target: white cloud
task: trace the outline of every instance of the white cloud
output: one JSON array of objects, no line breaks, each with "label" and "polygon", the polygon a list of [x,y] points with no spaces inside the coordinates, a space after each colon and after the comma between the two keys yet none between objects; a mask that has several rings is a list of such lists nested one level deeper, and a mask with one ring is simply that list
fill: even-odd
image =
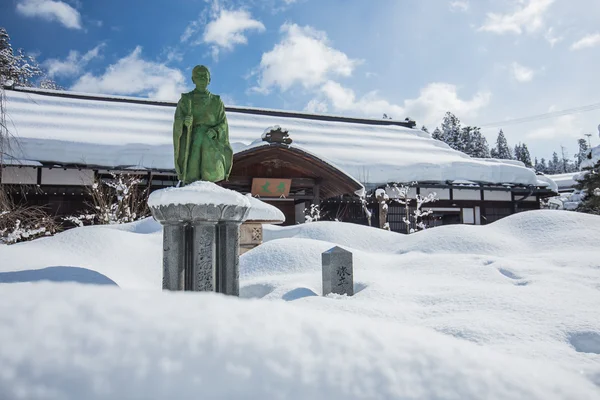
[{"label": "white cloud", "polygon": [[468,1],[462,0],[459,0],[455,1],[451,1],[449,4],[451,10],[454,11],[462,12],[466,12],[468,11],[470,7],[470,3]]},{"label": "white cloud", "polygon": [[424,124],[433,125],[438,123],[447,111],[451,111],[461,118],[471,118],[477,116],[479,111],[487,106],[491,99],[491,92],[483,91],[477,93],[469,100],[464,100],[459,97],[457,86],[447,83],[430,83],[421,90],[418,98],[411,100],[406,100],[404,104],[406,115],[418,121],[423,121]]},{"label": "white cloud", "polygon": [[590,34],[582,38],[571,45],[570,49],[573,51],[588,48],[594,47],[600,45],[600,33],[596,33],[594,34]]},{"label": "white cloud", "polygon": [[550,27],[546,32],[544,36],[546,40],[550,43],[551,47],[554,47],[555,44],[563,40],[563,36],[555,36],[554,32],[554,28]]},{"label": "white cloud", "polygon": [[523,31],[532,32],[538,31],[544,24],[544,15],[555,0],[518,0],[518,7],[514,12],[505,14],[492,13],[488,13],[484,25],[479,28],[480,31],[486,31],[499,34],[512,33],[520,35]]},{"label": "white cloud", "polygon": [[313,88],[323,83],[333,76],[347,77],[351,75],[355,67],[360,61],[351,59],[344,53],[331,47],[325,32],[316,30],[309,26],[301,27],[295,24],[284,24],[280,30],[285,37],[270,51],[263,54],[258,70],[259,75],[258,86],[255,90],[266,93],[273,87],[277,86],[284,91],[296,84],[300,84],[305,88]]},{"label": "white cloud", "polygon": [[48,59],[43,64],[48,71],[48,75],[52,77],[61,76],[73,76],[79,74],[91,60],[100,56],[100,51],[106,44],[100,44],[93,49],[82,55],[77,50],[71,50],[65,60],[55,59]]},{"label": "white cloud", "polygon": [[167,100],[177,100],[182,92],[185,91],[185,78],[180,70],[168,67],[163,64],[145,60],[141,58],[142,49],[139,45],[132,53],[107,68],[103,75],[97,76],[88,73],[80,77],[70,90],[97,93],[147,96],[151,98]]},{"label": "white cloud", "polygon": [[538,140],[542,139],[546,140],[553,139],[576,139],[581,138],[583,133],[577,127],[582,125],[578,120],[578,116],[572,115],[565,115],[552,120],[550,124],[533,130],[526,134],[526,138],[533,140]]},{"label": "white cloud", "polygon": [[522,83],[526,82],[530,82],[534,78],[535,72],[534,70],[524,66],[514,61],[511,66],[511,72],[514,79]]},{"label": "white cloud", "polygon": [[212,44],[213,57],[217,57],[220,50],[232,50],[235,45],[247,43],[246,31],[252,31],[263,32],[267,29],[260,21],[253,19],[250,13],[245,10],[221,10],[217,17],[207,24],[203,36],[203,43]]},{"label": "white cloud", "polygon": [[80,13],[70,5],[62,1],[44,0],[20,0],[17,4],[16,11],[22,15],[29,17],[38,17],[50,21],[57,21],[66,27],[72,29],[82,29]]},{"label": "white cloud", "polygon": [[316,99],[311,99],[307,105],[304,110],[310,113],[326,113],[328,110],[328,106],[327,102]]},{"label": "white cloud", "polygon": [[192,21],[186,28],[180,38],[181,43],[187,42],[199,33],[204,25],[204,30],[200,38],[190,42],[195,46],[202,44],[207,44],[211,46],[211,51],[214,58],[218,58],[220,51],[225,50],[231,51],[237,45],[248,43],[247,33],[251,31],[260,32],[264,32],[266,29],[263,23],[253,18],[249,12],[243,9],[235,10],[226,10],[221,8],[218,2],[215,2],[210,9],[205,10],[200,16],[198,20]]},{"label": "white cloud", "polygon": [[[420,124],[434,125],[439,123],[445,112],[451,111],[463,118],[475,117],[481,109],[488,105],[491,97],[490,92],[480,92],[474,95],[471,100],[463,100],[458,95],[458,90],[455,85],[444,83],[431,83],[421,90],[418,98],[405,100],[402,105],[392,103],[384,99],[374,90],[359,98],[352,89],[344,87],[335,81],[328,81],[320,88],[320,95],[327,100],[335,111],[346,113],[362,114],[369,117],[380,118],[384,113],[395,119],[414,118]],[[307,108],[312,107],[315,112],[315,106],[323,107],[323,100],[313,99]]]}]

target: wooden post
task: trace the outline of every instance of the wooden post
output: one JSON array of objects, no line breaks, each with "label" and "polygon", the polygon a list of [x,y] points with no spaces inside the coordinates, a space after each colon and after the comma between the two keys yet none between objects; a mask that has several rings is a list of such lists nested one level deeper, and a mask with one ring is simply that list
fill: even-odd
[{"label": "wooden post", "polygon": [[316,183],[313,188],[313,197],[312,204],[319,206],[320,204],[320,184],[318,183]]}]

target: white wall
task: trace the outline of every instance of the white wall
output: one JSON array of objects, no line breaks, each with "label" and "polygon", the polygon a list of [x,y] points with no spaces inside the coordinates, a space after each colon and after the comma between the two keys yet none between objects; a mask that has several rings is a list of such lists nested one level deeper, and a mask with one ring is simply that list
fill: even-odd
[{"label": "white wall", "polygon": [[509,191],[484,191],[484,200],[487,201],[512,201],[511,192]]},{"label": "white wall", "polygon": [[9,166],[3,168],[2,173],[2,184],[37,184],[37,168],[27,167],[7,167]]},{"label": "white wall", "polygon": [[453,200],[477,200],[475,201],[481,200],[481,193],[479,189],[475,190],[469,190],[453,189]]},{"label": "white wall", "polygon": [[437,199],[442,200],[450,200],[450,189],[434,188],[420,188],[420,192],[421,196],[425,197],[431,193],[436,193],[437,197]]},{"label": "white wall", "polygon": [[42,185],[84,185],[89,186],[93,184],[94,180],[94,170],[88,170],[67,169],[57,168],[53,168],[51,169],[42,169]]}]

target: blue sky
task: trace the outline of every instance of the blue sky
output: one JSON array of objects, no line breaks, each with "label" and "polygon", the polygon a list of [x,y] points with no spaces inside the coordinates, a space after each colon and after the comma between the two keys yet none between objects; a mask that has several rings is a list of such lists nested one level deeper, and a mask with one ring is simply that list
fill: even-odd
[{"label": "blue sky", "polygon": [[593,145],[599,144],[600,109],[516,124],[505,121],[600,103],[600,2],[596,0],[253,0],[177,0],[171,1],[131,0],[4,0],[0,6],[0,26],[6,27],[15,46],[34,53],[56,80],[65,87],[76,91],[117,94],[177,100],[180,92],[191,89],[190,72],[195,64],[209,65],[214,78],[210,90],[221,95],[228,104],[381,118],[384,112],[396,120],[408,116],[433,130],[447,111],[452,111],[466,124],[482,125],[491,145],[498,131],[502,127],[511,145],[525,141],[534,155],[547,158],[563,144],[572,157],[576,151],[576,140],[591,132]]}]

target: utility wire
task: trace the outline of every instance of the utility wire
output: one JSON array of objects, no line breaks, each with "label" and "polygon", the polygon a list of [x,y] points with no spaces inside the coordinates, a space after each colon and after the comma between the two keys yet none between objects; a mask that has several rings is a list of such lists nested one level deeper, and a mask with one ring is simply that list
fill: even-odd
[{"label": "utility wire", "polygon": [[592,111],[600,109],[600,102],[595,104],[557,111],[525,117],[514,119],[485,124],[479,125],[482,128],[486,128],[501,127],[505,126],[531,122],[559,117],[562,116]]}]

